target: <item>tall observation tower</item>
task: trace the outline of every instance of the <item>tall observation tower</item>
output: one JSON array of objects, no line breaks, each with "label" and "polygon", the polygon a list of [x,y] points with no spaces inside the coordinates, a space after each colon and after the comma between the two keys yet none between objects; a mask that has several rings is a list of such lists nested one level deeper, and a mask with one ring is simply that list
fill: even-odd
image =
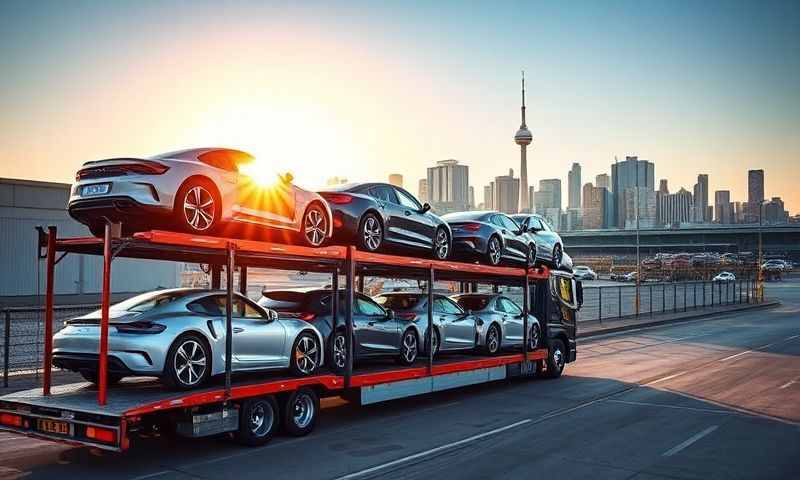
[{"label": "tall observation tower", "polygon": [[527,212],[531,211],[527,174],[527,159],[526,157],[527,147],[532,141],[532,135],[526,126],[525,115],[525,89],[524,70],[522,73],[522,95],[521,118],[521,124],[519,129],[516,133],[514,139],[516,144],[520,145],[521,153],[520,176],[520,203],[519,208],[521,212]]}]

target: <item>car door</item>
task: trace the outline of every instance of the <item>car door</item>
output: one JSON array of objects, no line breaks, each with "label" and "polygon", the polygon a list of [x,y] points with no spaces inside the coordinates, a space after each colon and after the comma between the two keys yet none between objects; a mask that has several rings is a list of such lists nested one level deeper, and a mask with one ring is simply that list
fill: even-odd
[{"label": "car door", "polygon": [[499,297],[497,301],[498,309],[501,312],[505,335],[504,344],[511,345],[521,345],[523,341],[523,326],[522,309],[509,299],[505,297]]},{"label": "car door", "polygon": [[[270,320],[264,310],[250,300],[237,295],[234,299],[232,321],[233,337],[232,341],[234,368],[239,370],[256,369],[283,366],[289,361],[285,353],[286,339],[285,328],[279,320]],[[225,311],[227,300],[226,295],[218,295],[217,300],[223,316],[221,320],[220,330],[224,340],[225,332]]]},{"label": "car door", "polygon": [[394,318],[390,318],[385,310],[372,300],[365,296],[358,295],[355,300],[357,315],[353,316],[358,328],[357,336],[359,341],[355,353],[362,355],[394,353],[399,351],[399,339],[398,324]]},{"label": "car door", "polygon": [[395,187],[393,189],[399,205],[401,208],[402,216],[395,221],[399,225],[400,233],[406,242],[411,245],[423,249],[432,249],[436,226],[432,218],[427,212],[423,213],[421,204],[410,194],[402,189]]},{"label": "car door", "polygon": [[258,182],[251,177],[244,174],[239,174],[237,182],[237,202],[234,208],[235,216],[241,220],[279,228],[292,226],[295,221],[296,199],[296,191],[289,177],[276,176],[276,181],[270,185],[264,185]]},{"label": "car door", "polygon": [[543,224],[539,218],[530,215],[527,219],[527,227],[534,240],[537,250],[537,258],[547,260],[551,260],[552,254],[552,248],[549,244],[550,240],[544,230]]},{"label": "car door", "polygon": [[471,315],[467,315],[455,302],[445,297],[440,297],[435,300],[434,306],[435,306],[434,312],[442,326],[440,327],[443,331],[443,340],[442,338],[443,349],[462,349],[474,347],[476,336],[475,317]]},{"label": "car door", "polygon": [[370,196],[376,200],[384,220],[384,239],[389,242],[401,243],[406,243],[402,233],[403,225],[400,220],[403,215],[403,211],[392,187],[388,185],[377,184],[370,187],[367,191]]},{"label": "car door", "polygon": [[494,218],[494,223],[500,227],[501,232],[505,239],[505,251],[506,255],[514,260],[521,261],[525,261],[527,257],[527,253],[528,247],[527,242],[523,234],[520,234],[520,226],[509,217],[503,214],[497,214]]}]

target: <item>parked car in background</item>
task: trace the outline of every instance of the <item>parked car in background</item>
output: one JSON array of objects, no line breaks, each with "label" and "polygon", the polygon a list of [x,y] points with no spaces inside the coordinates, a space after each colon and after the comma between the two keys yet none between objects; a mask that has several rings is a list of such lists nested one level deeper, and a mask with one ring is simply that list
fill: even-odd
[{"label": "parked car in background", "polygon": [[[108,380],[111,385],[128,376],[158,376],[167,385],[181,389],[200,387],[212,376],[225,372],[226,316],[227,292],[188,288],[176,288],[145,293],[111,306],[108,345]],[[264,308],[237,293],[234,297],[232,324],[234,333],[232,370],[236,372],[289,369],[296,376],[313,375],[324,361],[322,335],[313,325],[293,318],[278,318],[276,312]],[[53,337],[53,366],[78,372],[89,381],[96,384],[101,312],[97,311],[66,321],[65,327]]]},{"label": "parked car in background", "polygon": [[535,264],[537,251],[533,237],[527,233],[527,229],[516,222],[509,216],[500,212],[488,211],[471,211],[445,214],[442,218],[450,225],[453,236],[454,255],[460,258],[470,260],[478,260],[484,263],[495,266],[504,263],[520,264],[530,266]]},{"label": "parked car in background", "polygon": [[400,247],[428,253],[438,260],[443,260],[449,258],[452,248],[452,233],[447,223],[432,212],[429,203],[422,204],[405,189],[387,183],[352,183],[328,188],[318,193],[329,203],[332,210],[334,228],[333,239],[335,243],[350,244],[354,243],[361,249],[372,252],[380,251],[390,247]]},{"label": "parked car in background", "polygon": [[331,213],[326,202],[317,194],[292,185],[292,174],[272,175],[266,174],[249,153],[223,148],[197,148],[166,153],[148,158],[117,158],[86,162],[76,175],[68,205],[70,216],[88,226],[94,236],[102,236],[106,219],[121,222],[125,232],[165,228],[199,234],[220,234],[224,226],[231,224],[256,226],[287,234],[291,242],[297,237],[308,246],[319,247],[332,233]]},{"label": "parked car in background", "polygon": [[[478,332],[477,344],[486,354],[491,355],[497,354],[503,348],[524,346],[524,318],[522,308],[506,296],[501,294],[466,293],[450,297],[464,310],[477,316],[476,324]],[[534,315],[528,315],[529,341],[529,349],[534,349],[539,345],[541,338],[541,327],[538,319]]]},{"label": "parked car in background", "polygon": [[718,274],[714,277],[713,277],[712,281],[717,282],[726,282],[735,281],[736,279],[735,275],[731,272],[723,271]]},{"label": "parked car in background", "polygon": [[[433,304],[433,312],[434,326],[432,344],[434,355],[439,352],[475,349],[476,343],[476,316],[469,312],[465,311],[454,301],[443,295],[435,294]],[[395,312],[395,316],[411,321],[416,322],[426,336],[430,325],[428,314],[428,293],[406,292],[393,292],[378,295],[372,298],[380,305]],[[423,340],[421,351],[426,352],[426,345]]]},{"label": "parked car in background", "polygon": [[786,271],[786,266],[784,261],[780,260],[768,260],[761,265],[762,270],[770,272],[782,273]]},{"label": "parked car in background", "polygon": [[[354,361],[377,357],[395,357],[400,364],[407,365],[414,363],[420,351],[424,333],[423,328],[410,316],[397,316],[392,310],[383,308],[368,296],[359,293],[355,295],[353,306],[354,346]],[[328,289],[310,289],[308,290],[263,290],[259,305],[275,310],[280,318],[298,319],[315,326],[323,336],[329,353],[328,364],[333,368],[341,370],[346,367],[345,292],[339,292],[337,329],[333,331],[332,291]]]},{"label": "parked car in background", "polygon": [[591,268],[587,266],[582,266],[581,265],[573,267],[573,274],[577,280],[597,280],[598,276]]},{"label": "parked car in background", "polygon": [[525,228],[533,237],[537,252],[537,260],[547,262],[552,266],[556,268],[560,267],[562,263],[563,253],[563,243],[559,234],[555,232],[546,220],[538,214],[517,214],[511,216],[515,221]]}]

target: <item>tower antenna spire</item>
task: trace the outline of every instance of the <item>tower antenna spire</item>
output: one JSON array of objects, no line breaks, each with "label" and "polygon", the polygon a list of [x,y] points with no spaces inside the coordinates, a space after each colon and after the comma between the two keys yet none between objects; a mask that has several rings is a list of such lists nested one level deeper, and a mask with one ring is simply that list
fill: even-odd
[{"label": "tower antenna spire", "polygon": [[526,126],[525,112],[526,108],[525,103],[525,81],[524,70],[522,70],[522,95],[521,118],[521,128],[525,128]]}]

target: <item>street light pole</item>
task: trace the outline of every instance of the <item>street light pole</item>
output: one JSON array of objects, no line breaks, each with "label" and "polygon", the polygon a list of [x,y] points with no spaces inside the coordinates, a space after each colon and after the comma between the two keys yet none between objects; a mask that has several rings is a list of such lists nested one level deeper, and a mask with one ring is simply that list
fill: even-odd
[{"label": "street light pole", "polygon": [[763,300],[763,272],[762,268],[763,260],[763,243],[762,238],[763,224],[762,220],[764,199],[758,202],[759,214],[758,245],[758,253],[757,276],[757,295],[759,300]]},{"label": "street light pole", "polygon": [[639,164],[637,159],[636,168],[636,196],[635,200],[636,218],[636,287],[635,310],[635,315],[638,317],[640,313],[640,281],[641,275],[640,244],[640,211],[639,204],[640,200],[639,198],[640,194],[639,187]]}]

